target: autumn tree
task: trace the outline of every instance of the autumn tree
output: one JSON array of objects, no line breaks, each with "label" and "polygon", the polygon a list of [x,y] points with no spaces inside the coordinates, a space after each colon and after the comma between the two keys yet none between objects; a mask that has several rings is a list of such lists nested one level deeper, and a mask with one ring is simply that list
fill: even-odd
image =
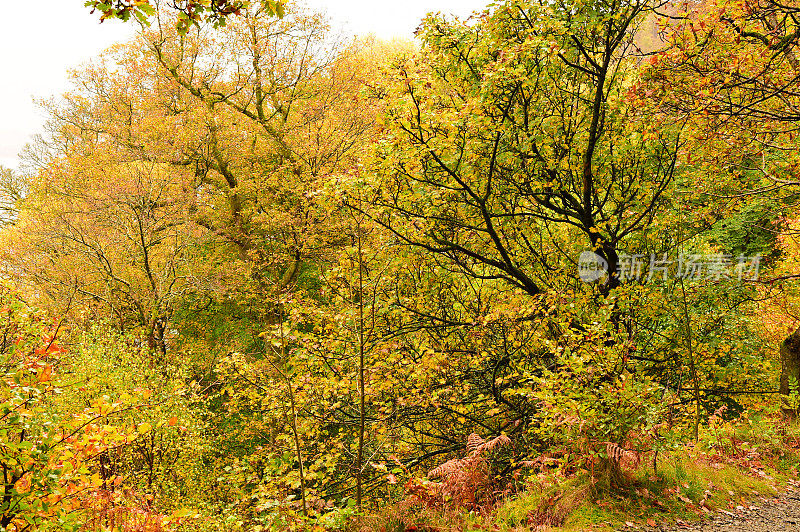
[{"label": "autumn tree", "polygon": [[[578,236],[604,259],[612,273],[619,265],[618,248],[633,234],[648,226],[658,211],[664,193],[672,180],[678,136],[675,131],[650,129],[645,119],[625,104],[621,94],[633,61],[632,37],[641,18],[653,8],[645,2],[593,2],[575,7],[540,6],[523,2],[506,2],[474,25],[447,22],[435,16],[426,20],[422,34],[423,53],[398,66],[398,79],[388,99],[392,135],[383,152],[386,193],[381,201],[388,215],[380,221],[409,244],[425,248],[474,278],[502,279],[534,296],[548,289],[546,272],[564,257],[557,239]],[[612,274],[601,285],[606,294],[620,283]]]},{"label": "autumn tree", "polygon": [[118,161],[115,154],[95,148],[88,159],[74,155],[56,161],[30,182],[31,192],[25,201],[16,224],[4,236],[8,245],[4,261],[43,303],[65,312],[76,310],[77,315],[91,310],[100,311],[124,329],[134,328],[141,331],[152,349],[166,356],[168,332],[179,294],[187,289],[189,271],[186,266],[196,234],[185,215],[187,188],[185,174],[154,163]]},{"label": "autumn tree", "polygon": [[[632,91],[640,101],[672,119],[685,121],[686,160],[692,167],[692,193],[686,197],[694,206],[694,231],[719,235],[734,229],[739,234],[732,237],[751,244],[757,239],[765,243],[756,252],[763,254],[770,267],[779,266],[776,260],[782,251],[777,235],[787,238],[795,231],[790,224],[798,199],[797,121],[798,107],[797,89],[800,78],[798,58],[798,11],[795,6],[769,0],[743,3],[729,2],[722,0],[675,8],[670,22],[662,21],[663,48],[649,62],[642,81]],[[771,298],[790,288],[792,277],[765,271],[760,297]],[[784,367],[795,367],[798,354],[782,349]],[[731,253],[731,237],[722,241]]]},{"label": "autumn tree", "polygon": [[[194,263],[184,286],[192,285],[195,302],[204,307],[209,297],[218,302],[229,299],[239,286],[239,301],[261,307],[266,292],[278,292],[295,283],[300,276],[321,266],[338,239],[335,216],[316,207],[314,196],[329,173],[353,163],[360,144],[374,127],[369,102],[359,91],[366,74],[366,42],[323,49],[331,42],[325,21],[318,15],[295,12],[279,20],[254,7],[220,32],[199,31],[183,37],[171,26],[146,31],[133,47],[113,49],[97,63],[75,73],[76,91],[46,105],[52,117],[49,134],[27,154],[29,163],[36,168],[56,168],[58,158],[69,152],[75,162],[104,145],[104,159],[112,164],[115,153],[122,166],[156,169],[168,176],[182,176],[181,216],[204,236],[204,259]],[[110,66],[113,60],[126,67],[118,70]],[[217,67],[197,69],[208,61]]]},{"label": "autumn tree", "polygon": [[26,193],[27,186],[24,178],[18,173],[4,167],[0,167],[0,224],[6,224],[13,223],[18,214],[18,208],[19,204]]},{"label": "autumn tree", "polygon": [[[369,102],[359,94],[365,66],[358,64],[358,48],[340,45],[319,14],[305,13],[298,8],[279,21],[258,10],[247,10],[221,33],[197,33],[184,40],[164,29],[147,34],[148,46],[165,74],[206,111],[208,154],[200,161],[202,176],[227,199],[230,217],[212,230],[224,232],[238,247],[240,252],[259,262],[266,279],[281,288],[294,281],[304,264],[310,262],[332,243],[325,221],[328,214],[314,208],[313,196],[327,174],[350,165],[361,140],[369,135],[374,121]],[[210,70],[197,71],[197,64],[215,65]],[[241,145],[243,133],[248,143]]]},{"label": "autumn tree", "polygon": [[19,530],[55,526],[62,530],[80,530],[92,500],[104,485],[96,468],[98,454],[128,446],[132,438],[128,431],[107,417],[123,408],[120,403],[113,404],[94,398],[89,403],[73,405],[70,412],[62,413],[56,406],[61,392],[68,379],[62,372],[66,352],[60,336],[63,320],[51,320],[21,299],[18,293],[6,281],[0,292],[3,307],[0,322],[0,467],[0,526],[6,529]]},{"label": "autumn tree", "polygon": [[[674,175],[680,128],[652,129],[637,109],[626,104],[623,92],[637,65],[633,34],[653,6],[636,2],[597,2],[566,7],[508,1],[471,24],[430,16],[422,26],[422,50],[398,62],[384,96],[389,132],[376,149],[377,197],[370,215],[402,244],[407,266],[396,285],[396,336],[402,339],[396,367],[403,367],[401,360],[426,365],[427,372],[395,385],[404,391],[392,413],[419,452],[417,461],[452,451],[454,432],[525,430],[523,423],[539,409],[514,383],[522,374],[532,379],[560,359],[548,349],[530,347],[567,337],[563,327],[581,329],[583,320],[595,320],[591,311],[576,314],[553,302],[563,297],[579,301],[589,285],[576,284],[573,266],[581,250],[594,249],[612,273],[618,269],[620,252],[634,246],[662,209]],[[616,275],[607,275],[600,283],[600,293],[608,297],[621,283]],[[606,377],[612,381],[626,366],[608,364]],[[403,380],[403,371],[386,369],[385,380]],[[609,350],[606,356],[625,358],[624,354]],[[561,317],[548,311],[566,311]]]}]

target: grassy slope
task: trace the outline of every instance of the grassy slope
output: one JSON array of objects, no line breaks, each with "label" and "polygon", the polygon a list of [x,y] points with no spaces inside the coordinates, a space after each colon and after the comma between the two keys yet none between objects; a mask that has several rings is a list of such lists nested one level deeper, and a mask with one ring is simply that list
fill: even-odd
[{"label": "grassy slope", "polygon": [[754,497],[776,495],[788,481],[796,480],[800,466],[800,423],[788,424],[774,416],[746,415],[734,422],[713,424],[704,428],[700,442],[686,444],[668,453],[660,453],[654,473],[652,458],[625,473],[625,486],[612,486],[592,479],[585,473],[565,478],[556,474],[541,474],[527,483],[527,489],[484,515],[445,513],[437,510],[386,508],[378,515],[361,520],[354,530],[399,531],[520,531],[550,529],[570,531],[585,530],[617,530],[629,523],[639,526],[668,522],[698,520],[719,510],[734,510]]}]

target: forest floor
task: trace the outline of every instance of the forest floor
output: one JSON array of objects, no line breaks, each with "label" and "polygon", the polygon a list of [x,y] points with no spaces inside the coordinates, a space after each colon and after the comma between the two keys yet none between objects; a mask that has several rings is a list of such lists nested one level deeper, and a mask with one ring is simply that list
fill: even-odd
[{"label": "forest floor", "polygon": [[[789,487],[784,494],[774,497],[761,497],[752,501],[746,506],[741,505],[731,510],[718,510],[712,518],[699,522],[679,522],[667,526],[643,528],[648,532],[681,532],[690,531],[713,532],[749,532],[772,531],[800,531],[800,489]],[[628,530],[634,529],[628,526]]]},{"label": "forest floor", "polygon": [[395,505],[385,507],[376,515],[348,523],[347,532],[409,531],[510,532],[545,530],[569,532],[680,532],[687,531],[720,532],[800,531],[800,422],[788,424],[775,415],[755,413],[725,424],[711,427],[698,443],[689,443],[658,455],[656,463],[649,459],[630,464],[624,470],[624,483],[610,485],[608,479],[582,471],[567,476],[558,471],[538,473],[525,481],[524,487],[489,512],[452,514],[435,508]]}]

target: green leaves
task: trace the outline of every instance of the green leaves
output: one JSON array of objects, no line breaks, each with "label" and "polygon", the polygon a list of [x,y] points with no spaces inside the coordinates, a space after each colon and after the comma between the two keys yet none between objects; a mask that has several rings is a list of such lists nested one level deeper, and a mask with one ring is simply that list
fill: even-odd
[{"label": "green leaves", "polygon": [[[285,8],[283,2],[272,0],[189,0],[176,4],[172,4],[172,9],[178,12],[177,27],[181,33],[185,33],[192,27],[204,23],[209,23],[216,27],[222,27],[226,25],[228,17],[240,15],[244,10],[253,8],[262,10],[266,14],[281,18],[285,15]],[[93,13],[99,11],[101,21],[111,18],[115,18],[127,22],[133,16],[142,24],[149,25],[149,19],[157,15],[156,6],[149,0],[87,0],[85,6],[91,8]]]}]

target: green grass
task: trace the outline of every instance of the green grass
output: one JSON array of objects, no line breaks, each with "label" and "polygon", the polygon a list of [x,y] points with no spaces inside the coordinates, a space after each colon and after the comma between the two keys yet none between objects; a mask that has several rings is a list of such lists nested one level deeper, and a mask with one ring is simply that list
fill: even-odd
[{"label": "green grass", "polygon": [[692,459],[686,454],[678,454],[659,460],[658,471],[655,475],[652,468],[643,466],[628,475],[629,484],[622,488],[592,486],[587,476],[574,478],[545,490],[525,492],[508,501],[496,512],[495,523],[501,531],[526,530],[525,525],[530,515],[535,515],[547,498],[559,493],[567,497],[577,494],[581,499],[570,511],[561,529],[566,531],[592,529],[599,530],[619,528],[629,521],[642,523],[650,519],[659,523],[673,522],[677,519],[689,521],[701,518],[704,514],[699,505],[701,501],[712,510],[719,508],[727,509],[732,504],[736,505],[755,496],[775,494],[780,479],[770,480],[759,478],[734,465],[712,466]]},{"label": "green grass", "polygon": [[[795,479],[800,468],[800,421],[786,425],[771,419],[753,416],[743,422],[705,429],[699,444],[660,456],[654,473],[651,462],[643,463],[634,471],[627,471],[621,485],[609,486],[609,480],[592,482],[588,473],[580,474],[567,479],[554,475],[545,482],[509,499],[488,515],[443,513],[430,510],[413,510],[406,515],[405,523],[420,526],[419,530],[437,530],[516,532],[528,531],[538,524],[549,524],[548,518],[563,525],[555,529],[567,532],[586,530],[618,530],[625,527],[626,522],[658,524],[698,520],[718,509],[732,509],[756,497],[775,495],[789,479]],[[375,516],[360,524],[393,532],[398,525],[396,509],[388,507],[381,510],[383,517]],[[749,467],[756,461],[769,478],[756,475]]]}]

